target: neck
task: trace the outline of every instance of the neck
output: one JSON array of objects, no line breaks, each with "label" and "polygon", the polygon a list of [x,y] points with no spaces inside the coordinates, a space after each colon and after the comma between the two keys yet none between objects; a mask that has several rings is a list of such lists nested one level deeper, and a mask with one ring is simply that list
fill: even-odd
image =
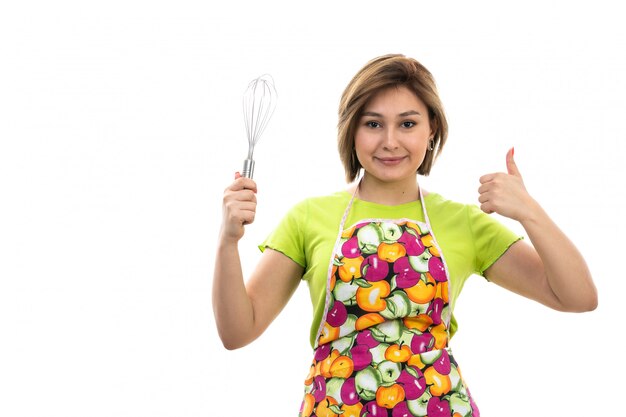
[{"label": "neck", "polygon": [[419,199],[419,186],[415,176],[404,181],[390,183],[382,182],[365,174],[358,186],[357,195],[359,199],[379,204],[390,205],[399,205],[415,201]]}]

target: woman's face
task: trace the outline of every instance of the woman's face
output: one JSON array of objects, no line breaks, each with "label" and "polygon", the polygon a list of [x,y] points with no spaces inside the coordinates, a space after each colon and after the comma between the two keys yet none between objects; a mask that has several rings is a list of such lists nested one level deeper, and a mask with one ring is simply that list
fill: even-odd
[{"label": "woman's face", "polygon": [[387,88],[376,94],[365,107],[357,126],[355,137],[355,150],[358,159],[365,171],[365,175],[384,183],[398,183],[404,181],[414,181],[418,169],[424,159],[430,138],[432,134],[426,105],[410,90],[405,86]]}]

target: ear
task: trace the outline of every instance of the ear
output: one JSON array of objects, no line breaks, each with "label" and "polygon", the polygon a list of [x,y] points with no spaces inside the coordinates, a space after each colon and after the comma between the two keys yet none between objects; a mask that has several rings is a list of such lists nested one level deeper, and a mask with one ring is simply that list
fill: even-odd
[{"label": "ear", "polygon": [[430,115],[429,119],[430,131],[430,137],[434,139],[434,138],[437,133],[439,128],[437,119],[435,118],[433,114],[429,111]]},{"label": "ear", "polygon": [[[428,139],[428,152],[432,151],[431,150],[430,147],[432,142],[432,146],[433,148],[432,150],[433,152],[437,144],[437,142],[435,138],[438,131],[438,125],[437,121],[429,108],[429,121],[430,133]],[[422,164],[423,166],[423,161]],[[421,169],[421,164],[420,167]]]}]

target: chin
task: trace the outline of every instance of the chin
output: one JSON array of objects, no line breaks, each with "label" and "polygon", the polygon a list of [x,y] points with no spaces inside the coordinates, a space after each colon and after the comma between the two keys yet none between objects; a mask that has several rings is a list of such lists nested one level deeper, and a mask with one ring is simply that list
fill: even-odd
[{"label": "chin", "polygon": [[409,175],[396,176],[382,175],[370,175],[378,181],[382,183],[388,184],[403,183],[401,182],[414,181],[416,178],[416,174],[413,174]]}]

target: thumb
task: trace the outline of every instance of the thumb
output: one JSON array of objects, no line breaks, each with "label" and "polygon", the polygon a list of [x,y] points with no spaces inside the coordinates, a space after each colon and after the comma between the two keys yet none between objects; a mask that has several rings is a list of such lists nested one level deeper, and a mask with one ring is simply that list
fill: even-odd
[{"label": "thumb", "polygon": [[521,174],[514,160],[514,148],[512,147],[507,153],[506,158],[506,162],[507,170],[508,174],[516,176],[521,178]]}]

